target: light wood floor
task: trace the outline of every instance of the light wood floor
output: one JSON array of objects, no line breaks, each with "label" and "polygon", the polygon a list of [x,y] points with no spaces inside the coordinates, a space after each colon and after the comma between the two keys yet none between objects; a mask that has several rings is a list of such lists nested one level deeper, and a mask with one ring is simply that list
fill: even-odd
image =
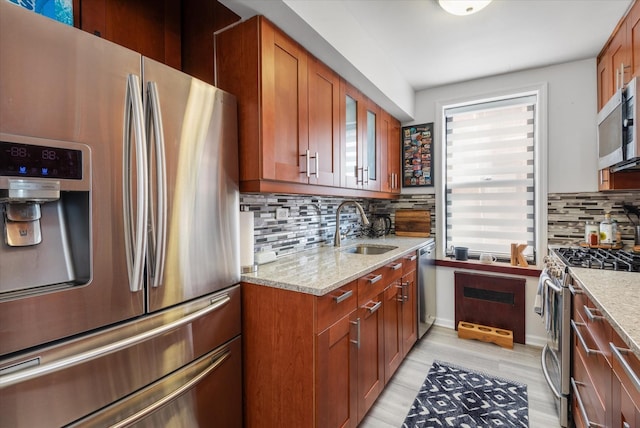
[{"label": "light wood floor", "polygon": [[410,352],[383,392],[358,428],[400,428],[407,413],[432,364],[435,359],[522,383],[527,385],[529,409],[529,428],[555,428],[560,426],[553,400],[553,396],[545,381],[540,364],[541,348],[516,344],[513,349],[505,349],[493,344],[472,340],[459,339],[455,330],[437,326],[433,326],[423,338],[419,340]]}]

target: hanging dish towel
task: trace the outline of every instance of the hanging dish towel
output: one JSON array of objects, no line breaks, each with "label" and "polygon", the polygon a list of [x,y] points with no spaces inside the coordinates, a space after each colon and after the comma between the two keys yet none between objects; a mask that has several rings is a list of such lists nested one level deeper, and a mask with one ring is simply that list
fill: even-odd
[{"label": "hanging dish towel", "polygon": [[534,312],[544,318],[544,282],[546,279],[550,279],[546,267],[541,274],[539,281],[536,295],[534,303]]}]

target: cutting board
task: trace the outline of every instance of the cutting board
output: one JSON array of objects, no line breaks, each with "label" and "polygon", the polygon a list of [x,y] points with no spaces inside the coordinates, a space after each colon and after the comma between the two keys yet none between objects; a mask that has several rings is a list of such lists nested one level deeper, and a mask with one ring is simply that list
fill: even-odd
[{"label": "cutting board", "polygon": [[430,211],[426,210],[410,209],[395,210],[395,234],[398,236],[423,237],[429,237],[431,228],[430,223]]}]

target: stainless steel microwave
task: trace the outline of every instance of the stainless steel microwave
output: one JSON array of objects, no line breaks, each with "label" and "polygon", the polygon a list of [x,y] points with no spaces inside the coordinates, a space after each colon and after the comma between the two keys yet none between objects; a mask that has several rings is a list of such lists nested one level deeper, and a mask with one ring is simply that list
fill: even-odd
[{"label": "stainless steel microwave", "polygon": [[640,78],[635,77],[623,88],[619,89],[600,111],[598,115],[598,130],[597,134],[599,169],[610,168],[615,172],[627,169],[640,169],[640,143],[637,130],[638,116],[639,83]]}]

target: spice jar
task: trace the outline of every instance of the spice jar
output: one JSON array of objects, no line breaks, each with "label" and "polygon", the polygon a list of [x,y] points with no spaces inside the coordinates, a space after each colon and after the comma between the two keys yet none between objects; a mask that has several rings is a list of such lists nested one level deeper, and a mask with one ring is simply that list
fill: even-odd
[{"label": "spice jar", "polygon": [[585,226],[585,237],[584,241],[592,245],[597,245],[598,237],[597,235],[595,244],[592,244],[590,235],[594,232],[598,235],[599,233],[599,226],[597,222],[593,221],[586,221]]},{"label": "spice jar", "polygon": [[594,246],[598,245],[599,236],[598,232],[594,231],[590,233],[588,241],[589,245]]}]

